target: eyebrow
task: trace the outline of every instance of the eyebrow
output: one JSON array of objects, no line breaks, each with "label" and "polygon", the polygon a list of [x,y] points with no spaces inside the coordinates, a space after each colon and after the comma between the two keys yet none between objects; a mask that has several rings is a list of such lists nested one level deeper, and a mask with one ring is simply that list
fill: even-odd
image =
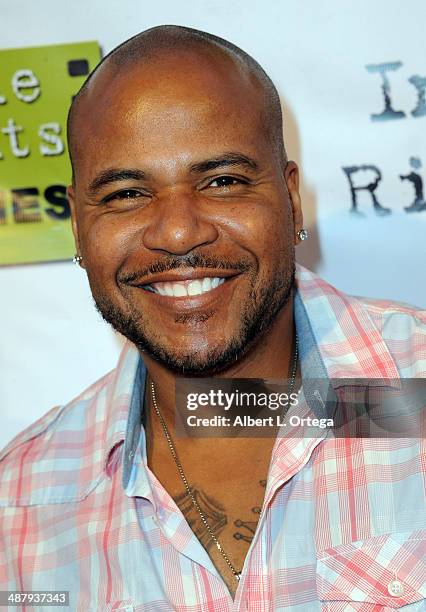
[{"label": "eyebrow", "polygon": [[[258,170],[258,163],[252,158],[240,153],[228,153],[196,163],[190,166],[189,170],[193,173],[199,174],[213,170],[233,166],[243,166],[254,171]],[[132,180],[135,181],[142,181],[148,179],[148,174],[142,170],[136,169],[130,169],[110,168],[97,175],[90,183],[88,187],[88,193],[92,195],[96,194],[100,189],[107,185],[112,183]]]},{"label": "eyebrow", "polygon": [[112,168],[102,172],[92,180],[88,187],[88,191],[90,194],[94,194],[100,189],[106,185],[116,182],[132,180],[139,181],[145,180],[147,177],[146,173],[137,169],[118,169]]},{"label": "eyebrow", "polygon": [[228,153],[194,164],[190,167],[190,171],[194,173],[202,173],[221,168],[232,166],[243,166],[255,171],[258,170],[258,163],[252,158],[240,153]]}]

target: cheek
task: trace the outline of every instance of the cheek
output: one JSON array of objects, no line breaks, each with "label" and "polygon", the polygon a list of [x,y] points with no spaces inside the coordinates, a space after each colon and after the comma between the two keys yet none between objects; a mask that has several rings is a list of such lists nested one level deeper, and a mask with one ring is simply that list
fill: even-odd
[{"label": "cheek", "polygon": [[278,205],[271,202],[263,202],[262,205],[252,204],[245,207],[242,215],[240,209],[236,210],[226,220],[222,220],[222,224],[225,225],[232,241],[237,243],[252,254],[258,260],[260,268],[268,264],[275,265],[275,259],[281,259],[294,248],[293,241],[293,221],[290,206],[285,203]]},{"label": "cheek", "polygon": [[124,260],[129,252],[130,247],[135,241],[134,233],[136,233],[131,224],[123,223],[122,219],[104,215],[97,218],[86,220],[83,233],[82,248],[87,264],[91,270],[96,270],[96,274],[100,277],[104,278],[111,277]]}]

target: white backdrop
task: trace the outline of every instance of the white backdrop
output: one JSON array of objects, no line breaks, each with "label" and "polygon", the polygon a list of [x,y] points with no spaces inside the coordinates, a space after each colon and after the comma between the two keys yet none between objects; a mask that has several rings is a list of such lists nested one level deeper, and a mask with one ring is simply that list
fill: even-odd
[{"label": "white backdrop", "polygon": [[[105,54],[122,41],[140,31],[158,24],[173,23],[202,29],[231,40],[254,56],[272,77],[281,95],[285,114],[285,136],[289,155],[301,165],[303,176],[302,197],[310,239],[298,249],[298,260],[338,287],[352,294],[391,298],[425,307],[426,210],[408,213],[403,209],[414,201],[414,178],[401,180],[399,175],[417,174],[419,186],[426,177],[425,113],[423,84],[426,80],[425,41],[426,5],[423,0],[393,0],[336,0],[295,2],[291,0],[180,0],[158,0],[154,3],[130,0],[75,0],[71,1],[43,0],[36,2],[0,0],[0,48],[6,48],[98,40]],[[123,341],[106,326],[94,310],[84,272],[69,262],[0,268],[0,319],[1,323],[0,370],[0,448],[19,431],[55,405],[66,402],[114,366]],[[383,176],[373,193],[379,204],[393,211],[381,217],[373,210],[371,194],[366,189],[357,191],[357,214],[352,214],[349,181],[341,167],[355,167],[372,164]],[[388,72],[390,111],[403,111],[405,117],[373,121],[372,114],[381,114],[385,107],[381,73],[369,71],[365,66],[399,62],[398,68]],[[356,170],[351,174],[354,188],[374,182],[377,170]]]}]

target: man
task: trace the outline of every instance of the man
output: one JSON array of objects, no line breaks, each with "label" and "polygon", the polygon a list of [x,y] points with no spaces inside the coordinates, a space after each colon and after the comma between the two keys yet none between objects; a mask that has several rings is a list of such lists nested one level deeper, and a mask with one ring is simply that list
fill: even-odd
[{"label": "man", "polygon": [[188,28],[166,26],[150,29],[124,43],[105,58],[75,98],[69,116],[69,144],[74,176],[69,192],[78,263],[86,270],[97,309],[110,324],[129,339],[117,368],[65,407],[56,407],[11,442],[2,453],[0,463],[1,546],[0,583],[3,590],[69,590],[72,610],[303,610],[366,610],[425,605],[421,553],[424,542],[424,479],[419,439],[337,438],[327,430],[315,436],[180,438],[174,435],[175,383],[185,376],[303,380],[299,414],[311,414],[304,381],[352,378],[393,379],[425,376],[425,314],[410,307],[347,297],[302,267],[295,272],[295,245],[304,237],[297,164],[286,160],[278,95],[269,78],[252,58],[226,41]]}]

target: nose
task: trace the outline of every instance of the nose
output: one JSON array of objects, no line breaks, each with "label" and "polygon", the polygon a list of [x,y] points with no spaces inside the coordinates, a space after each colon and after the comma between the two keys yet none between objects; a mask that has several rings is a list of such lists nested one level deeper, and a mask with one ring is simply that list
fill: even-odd
[{"label": "nose", "polygon": [[184,193],[183,192],[163,194],[151,205],[152,215],[146,228],[143,237],[144,246],[151,250],[161,251],[177,255],[183,255],[198,247],[214,242],[218,237],[218,231],[211,219],[207,217],[205,212],[201,210],[196,194]]}]

